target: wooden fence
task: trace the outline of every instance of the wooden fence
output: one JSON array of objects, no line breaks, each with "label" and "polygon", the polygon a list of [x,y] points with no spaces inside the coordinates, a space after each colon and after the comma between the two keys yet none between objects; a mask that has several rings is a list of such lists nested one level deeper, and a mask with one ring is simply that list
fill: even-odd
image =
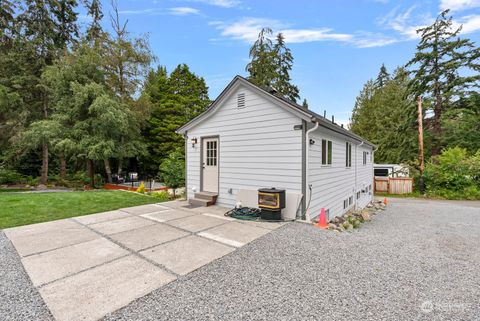
[{"label": "wooden fence", "polygon": [[413,178],[402,178],[398,177],[394,178],[388,177],[375,177],[374,182],[374,192],[393,194],[408,194],[413,192]]}]

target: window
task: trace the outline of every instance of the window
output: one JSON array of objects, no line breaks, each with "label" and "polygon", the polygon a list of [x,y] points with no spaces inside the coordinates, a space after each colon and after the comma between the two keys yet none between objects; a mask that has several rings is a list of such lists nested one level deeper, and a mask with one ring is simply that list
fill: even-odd
[{"label": "window", "polygon": [[359,190],[356,195],[357,200],[360,199],[361,193]]},{"label": "window", "polygon": [[207,155],[206,160],[206,165],[209,166],[217,166],[217,141],[207,141],[206,144],[206,151]]},{"label": "window", "polygon": [[364,150],[363,155],[363,165],[366,165],[367,161],[367,158],[368,152],[365,152]]},{"label": "window", "polygon": [[346,167],[349,168],[351,167],[352,147],[351,143],[347,142],[346,143]]},{"label": "window", "polygon": [[348,206],[348,201],[346,198],[343,202],[343,207],[345,210]]},{"label": "window", "polygon": [[353,204],[353,196],[350,196],[349,199],[349,206]]},{"label": "window", "polygon": [[332,141],[328,140],[322,139],[322,165],[331,165],[332,163]]}]

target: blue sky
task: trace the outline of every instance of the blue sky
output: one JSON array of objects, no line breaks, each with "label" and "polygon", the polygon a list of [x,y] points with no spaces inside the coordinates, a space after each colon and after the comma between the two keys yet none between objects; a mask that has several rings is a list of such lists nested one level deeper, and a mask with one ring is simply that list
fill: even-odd
[{"label": "blue sky", "polygon": [[[480,44],[480,0],[395,1],[391,0],[339,0],[335,1],[291,0],[264,1],[242,0],[117,0],[122,19],[128,19],[128,29],[133,35],[147,33],[154,53],[158,58],[157,64],[166,65],[170,72],[178,63],[187,63],[195,73],[205,78],[210,90],[210,96],[213,100],[236,74],[246,76],[245,66],[248,61],[248,51],[260,28],[266,26],[271,27],[276,32],[282,31],[295,59],[292,75],[293,81],[300,89],[301,96],[307,98],[311,109],[322,114],[325,109],[329,116],[333,114],[338,122],[347,123],[357,95],[366,81],[376,76],[383,62],[391,72],[396,66],[406,63],[413,55],[418,39],[415,29],[430,24],[443,8],[450,8],[456,25],[463,24],[463,35]],[[110,10],[110,1],[104,1],[104,11]],[[110,25],[107,18],[104,24],[107,29]]]}]

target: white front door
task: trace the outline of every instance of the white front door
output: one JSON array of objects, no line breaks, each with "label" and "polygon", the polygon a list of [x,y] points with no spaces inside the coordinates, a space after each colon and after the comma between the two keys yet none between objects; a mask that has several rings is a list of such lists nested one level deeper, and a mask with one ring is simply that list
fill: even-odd
[{"label": "white front door", "polygon": [[203,182],[203,186],[202,191],[206,191],[211,192],[218,193],[218,154],[219,142],[218,138],[204,138],[203,141],[203,156],[202,163],[203,176],[202,174]]}]

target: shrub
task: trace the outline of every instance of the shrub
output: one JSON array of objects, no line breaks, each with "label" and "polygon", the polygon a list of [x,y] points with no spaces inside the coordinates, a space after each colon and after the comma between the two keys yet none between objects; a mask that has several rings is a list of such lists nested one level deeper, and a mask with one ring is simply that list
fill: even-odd
[{"label": "shrub", "polygon": [[174,197],[175,199],[175,190],[179,187],[183,186],[185,181],[185,161],[181,149],[177,148],[174,152],[170,153],[168,157],[161,163],[160,168],[160,173],[162,178],[165,185],[173,189]]},{"label": "shrub", "polygon": [[27,182],[27,178],[23,175],[19,173],[14,170],[4,169],[5,168],[0,168],[0,184],[8,184],[23,183]]},{"label": "shrub", "polygon": [[425,171],[425,181],[427,194],[433,196],[437,196],[449,199],[480,199],[480,182],[479,178],[480,160],[480,151],[473,156],[469,156],[466,149],[455,147],[444,150],[439,156],[432,157],[431,161],[426,164]]},{"label": "shrub", "polygon": [[151,195],[152,196],[159,199],[161,201],[166,201],[170,200],[170,196],[167,190],[161,190],[163,191],[156,192],[152,192]]},{"label": "shrub", "polygon": [[136,191],[137,193],[141,193],[144,194],[145,192],[145,185],[143,181],[142,181]]}]

